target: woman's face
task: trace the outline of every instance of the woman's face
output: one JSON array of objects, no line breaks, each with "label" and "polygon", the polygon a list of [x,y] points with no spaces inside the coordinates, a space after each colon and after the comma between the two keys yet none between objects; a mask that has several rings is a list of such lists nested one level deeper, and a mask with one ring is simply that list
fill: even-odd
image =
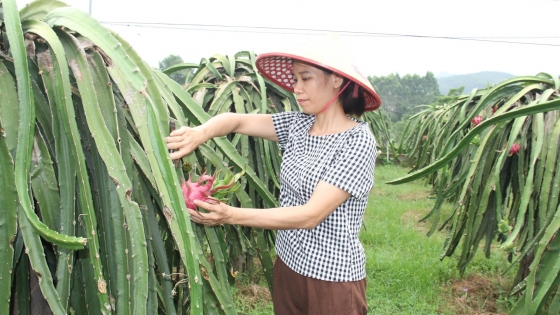
[{"label": "woman's face", "polygon": [[332,74],[326,74],[323,70],[307,64],[299,62],[294,62],[293,67],[294,93],[296,94],[296,98],[303,111],[308,114],[314,114],[319,113],[330,100],[335,96],[339,89],[342,82],[341,78]]}]

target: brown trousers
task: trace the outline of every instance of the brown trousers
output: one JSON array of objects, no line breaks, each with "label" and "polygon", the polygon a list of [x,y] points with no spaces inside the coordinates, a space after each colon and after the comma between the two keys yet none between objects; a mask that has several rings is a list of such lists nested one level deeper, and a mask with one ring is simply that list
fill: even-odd
[{"label": "brown trousers", "polygon": [[279,257],[277,257],[274,266],[273,302],[274,306],[274,311],[276,315],[366,315],[368,309],[365,296],[366,286],[366,279],[350,282],[334,282],[315,279],[303,276],[295,272],[285,265]]}]

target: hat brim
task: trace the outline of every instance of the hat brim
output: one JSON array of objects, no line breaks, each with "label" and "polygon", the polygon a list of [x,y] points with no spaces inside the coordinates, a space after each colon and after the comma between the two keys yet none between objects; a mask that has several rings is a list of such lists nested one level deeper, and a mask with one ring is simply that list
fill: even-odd
[{"label": "hat brim", "polygon": [[288,53],[274,52],[258,55],[256,59],[256,65],[259,72],[268,79],[289,92],[294,92],[293,83],[293,61],[296,60],[326,69],[357,84],[363,88],[365,101],[365,110],[370,111],[378,109],[381,104],[381,100],[379,96],[371,86],[363,82],[356,76],[361,75],[355,69],[356,74],[352,74],[345,72],[323,63],[304,57]]}]

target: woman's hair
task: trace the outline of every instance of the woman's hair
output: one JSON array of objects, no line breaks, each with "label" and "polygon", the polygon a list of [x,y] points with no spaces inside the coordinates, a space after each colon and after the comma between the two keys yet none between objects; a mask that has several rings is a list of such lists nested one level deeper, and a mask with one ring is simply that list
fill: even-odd
[{"label": "woman's hair", "polygon": [[[353,97],[353,93],[356,83],[352,81],[348,86],[339,96],[339,100],[342,104],[343,109],[345,114],[357,117],[359,117],[363,115],[365,111],[365,106],[366,102],[365,100],[363,88],[358,85],[358,91],[356,99]],[[344,78],[342,88],[348,81],[348,79]]]},{"label": "woman's hair", "polygon": [[[344,91],[340,94],[338,98],[343,108],[344,114],[359,117],[363,115],[365,111],[365,105],[366,103],[364,95],[364,91],[362,87],[358,85],[358,94],[356,98],[353,97],[353,93],[356,83],[352,81]],[[325,74],[330,75],[334,74],[334,72],[328,69],[320,68]],[[341,88],[345,86],[348,83],[349,79],[343,77],[343,82]]]}]

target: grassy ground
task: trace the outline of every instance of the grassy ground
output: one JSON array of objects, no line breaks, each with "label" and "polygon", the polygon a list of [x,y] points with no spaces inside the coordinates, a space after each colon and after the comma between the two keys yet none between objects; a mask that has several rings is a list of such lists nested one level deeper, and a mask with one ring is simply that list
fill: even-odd
[{"label": "grassy ground", "polygon": [[[397,315],[463,314],[468,315],[481,314],[507,314],[512,301],[506,298],[510,277],[504,278],[500,275],[507,265],[505,255],[496,250],[490,259],[485,259],[481,252],[471,263],[462,277],[457,270],[455,257],[439,260],[446,231],[425,237],[430,224],[417,221],[430,211],[435,201],[428,199],[429,187],[418,182],[394,186],[383,183],[405,175],[407,170],[393,166],[381,166],[376,168],[375,178],[377,183],[371,194],[360,237],[366,252],[367,290],[366,292],[370,314],[382,315],[386,314]],[[273,314],[269,293],[264,284],[257,285],[246,279],[242,279],[236,289],[237,305],[239,313],[255,315]],[[451,207],[447,205],[447,211],[451,211]]]}]

